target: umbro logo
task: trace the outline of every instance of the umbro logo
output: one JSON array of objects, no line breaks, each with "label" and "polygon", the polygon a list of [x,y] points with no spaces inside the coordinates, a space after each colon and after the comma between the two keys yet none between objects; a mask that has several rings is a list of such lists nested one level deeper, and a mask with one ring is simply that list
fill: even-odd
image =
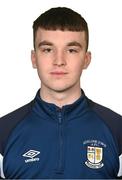
[{"label": "umbro logo", "polygon": [[26,163],[30,162],[39,161],[39,157],[35,157],[37,156],[41,153],[40,152],[35,150],[30,150],[28,151],[21,156],[26,157],[30,159],[26,159],[25,162]]}]

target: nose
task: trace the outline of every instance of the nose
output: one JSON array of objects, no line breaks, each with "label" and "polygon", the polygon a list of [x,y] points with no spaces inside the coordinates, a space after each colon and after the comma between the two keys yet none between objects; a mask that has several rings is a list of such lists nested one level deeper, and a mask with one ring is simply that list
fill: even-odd
[{"label": "nose", "polygon": [[61,51],[57,51],[55,54],[55,55],[54,59],[53,64],[59,66],[65,66],[66,64],[66,60],[65,53]]}]

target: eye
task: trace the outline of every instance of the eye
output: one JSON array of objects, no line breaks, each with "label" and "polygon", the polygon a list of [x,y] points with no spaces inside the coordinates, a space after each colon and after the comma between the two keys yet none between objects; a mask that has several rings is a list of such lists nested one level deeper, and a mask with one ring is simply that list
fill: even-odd
[{"label": "eye", "polygon": [[78,53],[78,50],[73,48],[72,48],[68,50],[70,54],[71,53]]},{"label": "eye", "polygon": [[44,48],[43,47],[42,52],[49,53],[53,50],[50,48]]}]

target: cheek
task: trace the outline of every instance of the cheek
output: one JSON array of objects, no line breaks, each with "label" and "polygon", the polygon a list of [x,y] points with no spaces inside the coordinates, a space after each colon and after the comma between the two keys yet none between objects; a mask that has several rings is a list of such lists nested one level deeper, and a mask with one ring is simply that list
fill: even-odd
[{"label": "cheek", "polygon": [[46,55],[39,53],[37,55],[37,62],[38,68],[43,70],[43,68],[47,69],[45,68],[48,67],[51,65],[52,59],[51,55]]},{"label": "cheek", "polygon": [[46,60],[44,61],[40,61],[42,60],[38,61],[37,66],[37,70],[39,77],[41,80],[44,79],[48,78],[49,68],[50,70],[49,66],[50,67]]},{"label": "cheek", "polygon": [[42,58],[38,57],[40,58],[37,58],[37,67],[38,71],[41,71],[39,72],[43,71],[42,72],[45,71],[49,64],[49,63],[46,58],[41,57]]},{"label": "cheek", "polygon": [[72,63],[72,71],[76,72],[74,73],[78,73],[82,72],[84,65],[83,61],[81,59],[77,61],[76,59],[76,62]]},{"label": "cheek", "polygon": [[76,71],[75,69],[76,74],[78,77],[81,76],[82,70],[83,70],[82,66],[78,65],[80,66],[76,67]]},{"label": "cheek", "polygon": [[79,61],[79,63],[74,63],[72,66],[72,73],[74,77],[74,78],[79,79],[81,75],[84,68],[84,64],[81,62],[83,61]]}]

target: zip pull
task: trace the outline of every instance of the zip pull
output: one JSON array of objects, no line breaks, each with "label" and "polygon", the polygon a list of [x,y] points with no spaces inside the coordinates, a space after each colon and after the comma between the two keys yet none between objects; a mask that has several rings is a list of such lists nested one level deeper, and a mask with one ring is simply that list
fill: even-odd
[{"label": "zip pull", "polygon": [[62,116],[61,112],[59,112],[58,117],[59,122],[61,125],[62,121]]},{"label": "zip pull", "polygon": [[58,115],[58,121],[60,125],[62,122],[62,113],[61,109],[57,109]]}]

